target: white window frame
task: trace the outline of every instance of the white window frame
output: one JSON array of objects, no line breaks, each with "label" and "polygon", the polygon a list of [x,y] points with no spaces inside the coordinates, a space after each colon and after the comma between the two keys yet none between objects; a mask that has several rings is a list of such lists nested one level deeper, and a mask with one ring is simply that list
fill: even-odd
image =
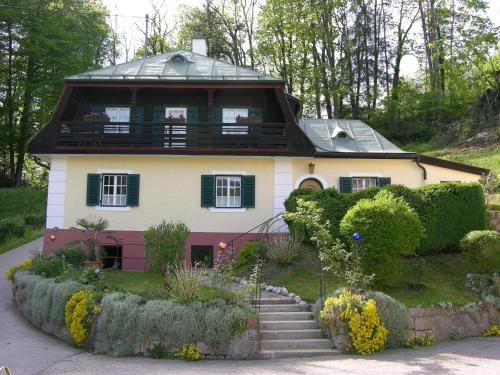
[{"label": "white window frame", "polygon": [[[101,198],[100,207],[127,207],[127,184],[128,174],[117,174],[107,173],[102,175],[101,188]],[[107,188],[112,188],[112,194],[104,193]],[[122,191],[122,194],[117,194],[119,187]]]},{"label": "white window frame", "polygon": [[[130,121],[130,107],[106,107],[105,111],[109,118],[109,122],[127,123],[125,124],[104,124],[104,133],[109,134],[128,134],[130,126],[129,127]],[[114,116],[114,112],[118,112],[118,116]]]},{"label": "white window frame", "polygon": [[[168,119],[169,117],[169,111],[182,112],[184,117],[185,123],[187,120],[187,107],[166,107],[165,110],[165,119]],[[180,119],[180,117],[171,117],[175,119]]]},{"label": "white window frame", "polygon": [[[238,116],[244,117],[248,118],[249,114],[249,108],[222,108],[222,123],[234,124],[237,122],[236,120]],[[240,126],[222,126],[222,135],[248,135],[248,126],[244,126],[238,125]]]},{"label": "white window frame", "polygon": [[356,192],[367,189],[375,187],[377,187],[378,178],[377,177],[369,176],[353,176],[355,177],[351,177],[351,180],[352,192]]},{"label": "white window frame", "polygon": [[[215,175],[215,208],[224,209],[242,209],[242,176],[238,175]],[[236,191],[240,190],[239,191],[239,195],[236,195]],[[232,186],[230,185],[232,182],[236,183]],[[222,194],[218,194],[221,189]],[[234,195],[231,195],[231,192],[234,192]],[[224,185],[224,181],[226,182]]]}]

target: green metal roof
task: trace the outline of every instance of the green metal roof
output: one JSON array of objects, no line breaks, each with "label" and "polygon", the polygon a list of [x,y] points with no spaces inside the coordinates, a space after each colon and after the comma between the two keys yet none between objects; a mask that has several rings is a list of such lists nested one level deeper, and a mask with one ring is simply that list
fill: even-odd
[{"label": "green metal roof", "polygon": [[366,124],[359,120],[329,119],[302,119],[298,122],[300,127],[312,142],[315,146],[317,153],[324,153],[335,152],[344,153],[402,153],[406,152],[396,146],[376,131]]},{"label": "green metal roof", "polygon": [[175,81],[197,80],[208,81],[265,81],[282,82],[281,79],[247,68],[237,66],[229,63],[191,52],[180,50],[156,55],[142,59],[100,69],[69,76],[64,79],[69,80],[111,80],[115,81],[134,80]]}]

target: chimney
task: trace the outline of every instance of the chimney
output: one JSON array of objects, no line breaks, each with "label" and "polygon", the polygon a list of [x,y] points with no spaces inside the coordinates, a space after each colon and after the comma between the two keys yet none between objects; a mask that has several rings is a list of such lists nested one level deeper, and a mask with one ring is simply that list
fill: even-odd
[{"label": "chimney", "polygon": [[207,48],[206,39],[201,32],[196,32],[192,40],[192,52],[202,55],[207,56]]}]

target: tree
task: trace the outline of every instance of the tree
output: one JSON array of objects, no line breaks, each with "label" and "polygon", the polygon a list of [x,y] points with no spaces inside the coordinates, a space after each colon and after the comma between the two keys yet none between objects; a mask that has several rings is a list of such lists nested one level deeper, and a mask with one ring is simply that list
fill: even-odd
[{"label": "tree", "polygon": [[0,158],[8,160],[8,167],[4,169],[8,185],[22,185],[26,149],[27,143],[34,133],[50,119],[63,83],[63,76],[95,68],[109,59],[111,48],[109,27],[106,22],[106,10],[99,2],[88,0],[20,0],[13,3],[7,0],[0,0],[2,6],[2,17],[0,21],[0,47],[8,52],[0,57],[0,95],[7,99],[0,113],[0,135],[7,135],[0,142]]}]

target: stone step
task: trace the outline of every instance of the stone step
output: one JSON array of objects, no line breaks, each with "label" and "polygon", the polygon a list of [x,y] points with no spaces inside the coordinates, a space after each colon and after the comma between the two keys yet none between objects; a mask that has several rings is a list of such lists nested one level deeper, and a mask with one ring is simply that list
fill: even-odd
[{"label": "stone step", "polygon": [[333,345],[332,341],[328,339],[300,339],[284,340],[261,340],[261,350],[285,350],[308,349],[312,350],[315,349],[332,349]]},{"label": "stone step", "polygon": [[261,358],[266,359],[289,358],[305,357],[328,356],[332,356],[340,354],[337,350],[329,349],[298,349],[294,350],[261,350],[260,353]]},{"label": "stone step", "polygon": [[260,320],[265,321],[281,321],[290,320],[294,321],[301,320],[313,320],[314,316],[311,312],[303,311],[294,311],[292,312],[261,312],[259,315]]},{"label": "stone step", "polygon": [[288,297],[264,297],[257,301],[259,305],[284,304],[296,304],[296,302],[292,299]]},{"label": "stone step", "polygon": [[260,336],[261,340],[268,340],[291,339],[323,339],[323,332],[319,329],[307,329],[305,330],[260,330]]},{"label": "stone step", "polygon": [[259,320],[259,325],[261,330],[298,330],[317,329],[318,327],[316,321],[312,320],[300,320],[292,321],[294,320],[276,321],[271,321]]},{"label": "stone step", "polygon": [[291,304],[276,304],[272,305],[260,305],[259,309],[261,313],[270,312],[292,312],[309,311],[310,307],[310,305]]}]

